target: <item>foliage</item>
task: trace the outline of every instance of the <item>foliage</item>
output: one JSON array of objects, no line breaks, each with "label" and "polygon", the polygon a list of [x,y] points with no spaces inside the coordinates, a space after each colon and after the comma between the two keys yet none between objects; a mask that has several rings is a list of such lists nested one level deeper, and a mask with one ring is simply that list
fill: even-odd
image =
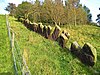
[{"label": "foliage", "polygon": [[28,15],[32,13],[33,9],[32,7],[34,6],[29,2],[25,2],[27,1],[24,2],[23,1],[21,5],[20,3],[16,9],[16,17],[21,17],[28,18]]},{"label": "foliage", "polygon": [[[100,13],[99,15],[98,13],[97,18],[96,20],[99,25],[100,25]],[[100,8],[99,9],[100,11]]]},{"label": "foliage", "polygon": [[10,12],[10,15],[13,16],[15,15],[16,9],[16,5],[12,3],[8,3],[8,6],[4,9],[9,12]]},{"label": "foliage", "polygon": [[84,7],[83,7],[85,11],[87,14],[88,23],[92,21],[92,14],[90,13],[90,9],[84,5]]},{"label": "foliage", "polygon": [[89,7],[88,9],[86,6],[82,7],[81,3],[80,5],[80,0],[66,0],[65,3],[65,4],[61,1],[63,0],[44,0],[44,2],[42,3],[38,0],[36,0],[34,3],[28,2],[27,1],[23,2],[17,6],[15,16],[18,17],[22,17],[27,18],[33,22],[39,22],[52,24],[65,25],[65,24],[72,25],[78,25],[82,24],[83,25],[88,23],[86,22],[91,22],[92,15],[90,13]]}]

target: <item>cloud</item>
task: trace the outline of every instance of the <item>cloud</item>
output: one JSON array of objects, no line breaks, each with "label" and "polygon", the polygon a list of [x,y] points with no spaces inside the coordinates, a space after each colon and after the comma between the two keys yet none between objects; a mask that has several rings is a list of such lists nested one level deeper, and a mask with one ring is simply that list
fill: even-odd
[{"label": "cloud", "polygon": [[26,0],[6,0],[8,4],[9,3],[13,3],[17,5],[23,3],[21,2]]}]

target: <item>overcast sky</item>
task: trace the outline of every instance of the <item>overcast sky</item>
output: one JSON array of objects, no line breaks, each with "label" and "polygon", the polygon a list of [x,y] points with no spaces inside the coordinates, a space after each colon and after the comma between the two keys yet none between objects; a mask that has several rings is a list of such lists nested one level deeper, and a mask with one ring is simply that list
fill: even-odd
[{"label": "overcast sky", "polygon": [[[92,14],[92,19],[95,23],[96,22],[95,19],[96,21],[97,15],[98,14],[100,14],[100,9],[99,11],[100,5],[100,0],[80,0],[80,2],[82,5],[86,5],[90,10],[90,11]],[[5,8],[8,4],[9,3],[13,3],[17,5],[21,3],[23,1],[36,1],[34,0],[0,0],[0,14],[4,14],[9,13],[3,9],[5,9]],[[41,0],[39,1],[44,1],[42,0]]]}]

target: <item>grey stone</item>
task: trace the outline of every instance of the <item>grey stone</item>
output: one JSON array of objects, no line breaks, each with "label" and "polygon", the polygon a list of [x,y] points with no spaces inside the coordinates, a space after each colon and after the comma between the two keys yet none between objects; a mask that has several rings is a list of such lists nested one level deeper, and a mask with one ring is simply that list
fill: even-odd
[{"label": "grey stone", "polygon": [[86,62],[91,64],[88,64],[88,65],[92,66],[90,65],[94,66],[92,64],[95,64],[97,60],[97,56],[96,49],[89,43],[85,43],[82,49],[82,53],[86,55],[86,57],[91,56],[92,60],[90,60],[90,58],[86,60],[89,62]]},{"label": "grey stone", "polygon": [[54,30],[52,34],[52,38],[53,40],[57,40],[58,37],[61,31],[61,28],[57,25],[56,25]]},{"label": "grey stone", "polygon": [[76,41],[72,43],[70,48],[71,52],[77,56],[79,55],[81,48],[77,42]]},{"label": "grey stone", "polygon": [[67,47],[66,46],[66,42],[67,44],[68,39],[65,35],[65,34],[62,33],[59,37],[57,41],[58,41],[59,45],[63,48]]}]

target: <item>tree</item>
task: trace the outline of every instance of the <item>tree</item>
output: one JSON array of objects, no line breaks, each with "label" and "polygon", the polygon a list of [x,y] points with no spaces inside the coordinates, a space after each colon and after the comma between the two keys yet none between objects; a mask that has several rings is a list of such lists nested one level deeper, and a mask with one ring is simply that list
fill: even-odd
[{"label": "tree", "polygon": [[76,12],[76,21],[79,26],[80,24],[83,25],[87,23],[87,14],[84,10],[81,4],[80,4],[77,9]]},{"label": "tree", "polygon": [[92,14],[90,13],[90,9],[87,7],[85,6],[83,7],[85,11],[87,14],[88,23],[90,23],[92,20]]},{"label": "tree", "polygon": [[[98,13],[97,18],[96,20],[99,25],[100,25],[100,13],[99,15]],[[100,11],[100,8],[99,9]]]},{"label": "tree", "polygon": [[41,4],[39,0],[36,0],[34,3],[34,4],[30,2],[26,2],[26,1],[21,3],[21,5],[20,3],[16,9],[16,15],[17,17],[22,16],[20,17],[28,18],[30,21],[35,22],[50,23],[59,25],[63,24],[62,25],[66,24],[71,25],[76,25],[85,24],[88,22],[86,21],[91,21],[92,14],[91,16],[90,11],[87,7],[82,7],[82,5],[78,3],[80,3],[80,0],[66,0],[65,2],[65,6],[62,1],[63,0],[44,0],[43,4],[42,2]]},{"label": "tree", "polygon": [[76,14],[77,10],[80,0],[68,0],[65,2],[67,13],[67,20],[68,22],[66,23],[76,25],[77,24],[76,17],[77,19]]},{"label": "tree", "polygon": [[42,7],[42,13],[41,17],[43,22],[50,22],[48,23],[52,22],[50,23],[54,22],[54,17],[53,19],[54,11],[54,7],[53,9],[54,5],[52,0],[44,0]]},{"label": "tree", "polygon": [[33,13],[33,18],[34,22],[38,22],[42,20],[40,18],[41,12],[41,8],[40,1],[38,0],[36,0],[33,6],[33,10],[34,8],[32,15]]},{"label": "tree", "polygon": [[15,14],[16,9],[16,5],[12,3],[8,3],[8,6],[4,9],[9,12],[11,16],[14,16]]},{"label": "tree", "polygon": [[22,16],[20,17],[28,18],[29,14],[31,14],[32,13],[34,9],[33,8],[33,4],[29,2],[25,1],[24,3],[23,1],[21,5],[20,3],[16,9],[16,17]]},{"label": "tree", "polygon": [[59,25],[63,22],[65,14],[64,13],[64,8],[62,0],[55,0],[54,5],[54,16],[53,14],[54,18],[55,24],[58,24]]},{"label": "tree", "polygon": [[86,24],[87,20],[87,14],[84,10],[81,4],[79,4],[80,0],[68,0],[66,1],[65,2],[65,9],[66,13],[65,11],[66,16],[67,24],[72,25],[76,25],[79,24],[77,25],[82,24]]},{"label": "tree", "polygon": [[[63,4],[61,0],[55,0],[54,2],[53,0],[45,0],[42,7],[42,12],[44,13],[42,15],[44,15],[44,16],[42,16],[43,19],[48,22],[48,21],[53,23],[58,24],[60,25],[63,22],[62,20],[64,19],[63,16],[64,16],[64,7],[63,7]],[[46,16],[44,17],[44,16]]]}]

